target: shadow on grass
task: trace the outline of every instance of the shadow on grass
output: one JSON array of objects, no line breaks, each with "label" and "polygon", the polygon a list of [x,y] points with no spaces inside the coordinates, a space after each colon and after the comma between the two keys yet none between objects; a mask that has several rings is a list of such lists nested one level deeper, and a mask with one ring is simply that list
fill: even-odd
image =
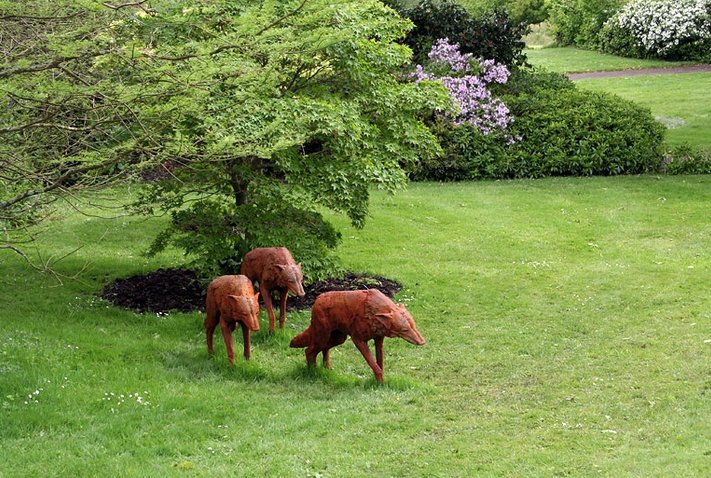
[{"label": "shadow on grass", "polygon": [[354,376],[349,376],[336,370],[330,370],[320,365],[313,367],[309,367],[304,364],[294,367],[285,375],[290,379],[296,382],[325,385],[338,389],[386,390],[388,389],[400,391],[413,390],[425,391],[429,388],[422,384],[407,378],[386,375],[383,384],[378,383],[373,375],[367,378],[362,378]]},{"label": "shadow on grass", "polygon": [[282,329],[276,328],[274,333],[269,333],[266,326],[259,331],[251,334],[250,340],[253,345],[258,345],[268,347],[272,347],[281,349],[285,348],[289,348],[289,344],[294,334],[288,329]]},{"label": "shadow on grass", "polygon": [[215,382],[235,380],[246,382],[264,382],[289,385],[325,387],[335,390],[392,390],[401,391],[414,390],[425,392],[429,390],[428,386],[405,377],[385,374],[385,384],[379,384],[372,375],[365,378],[347,374],[341,371],[327,369],[320,365],[315,367],[307,367],[305,363],[294,365],[289,369],[282,369],[283,372],[268,370],[256,360],[245,361],[241,355],[236,358],[234,365],[230,365],[226,357],[208,355],[205,350],[197,350],[178,352],[174,351],[162,353],[162,358],[166,371],[187,381],[198,381]]},{"label": "shadow on grass", "polygon": [[236,379],[247,382],[264,381],[275,381],[273,375],[259,366],[258,362],[244,360],[241,355],[236,358],[234,365],[230,365],[226,358],[210,355],[204,350],[190,352],[171,352],[163,354],[163,361],[168,372],[177,375],[186,380],[209,381],[232,380]]}]

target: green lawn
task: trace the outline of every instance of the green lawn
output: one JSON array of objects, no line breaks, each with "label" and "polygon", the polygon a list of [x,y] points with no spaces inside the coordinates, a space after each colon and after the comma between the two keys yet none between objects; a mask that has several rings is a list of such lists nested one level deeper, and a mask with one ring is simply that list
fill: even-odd
[{"label": "green lawn", "polygon": [[308,324],[308,313],[290,314],[286,329],[269,338],[263,311],[262,330],[253,337],[253,361],[230,367],[219,339],[214,360],[206,354],[201,314],[139,315],[110,306],[93,295],[110,279],[178,263],[180,255],[172,252],[149,261],[139,255],[163,221],[107,220],[76,215],[54,222],[42,238],[44,252],[57,255],[85,246],[57,266],[66,275],[88,267],[79,281],[66,281],[64,286],[26,269],[17,257],[2,251],[0,266],[0,476],[214,477],[219,476],[518,476],[708,476],[711,471],[711,335],[710,176],[656,178],[652,176],[416,185],[396,196],[374,193],[371,219],[363,230],[345,229],[340,253],[349,269],[368,271],[400,280],[407,288],[400,294],[429,344],[418,348],[395,338],[385,341],[385,386],[376,386],[369,368],[350,341],[333,351],[334,370],[306,373],[303,349],[288,349],[289,339]]},{"label": "green lawn", "polygon": [[552,71],[563,73],[569,73],[652,68],[662,68],[690,64],[694,62],[674,62],[659,60],[651,60],[620,57],[589,50],[585,50],[572,47],[555,47],[553,48],[531,48],[524,51],[530,63],[536,66],[540,66]]},{"label": "green lawn", "polygon": [[667,143],[675,145],[686,143],[711,150],[711,73],[687,73],[667,75],[649,75],[614,78],[582,79],[575,81],[580,88],[602,91],[613,93],[649,108],[654,116],[667,126]]}]

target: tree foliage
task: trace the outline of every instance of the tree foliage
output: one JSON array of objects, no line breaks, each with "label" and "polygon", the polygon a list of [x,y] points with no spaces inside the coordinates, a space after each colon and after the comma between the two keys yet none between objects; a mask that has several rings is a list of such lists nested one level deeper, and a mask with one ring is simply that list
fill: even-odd
[{"label": "tree foliage", "polygon": [[410,19],[416,26],[408,34],[405,41],[413,49],[415,60],[419,63],[425,62],[428,53],[437,40],[445,38],[460,45],[461,51],[482,59],[491,59],[509,66],[523,64],[527,58],[523,52],[525,45],[521,37],[527,33],[527,25],[514,22],[505,10],[496,8],[480,12],[475,16],[457,2],[450,0],[420,0],[410,7],[397,0],[390,1],[403,17]]},{"label": "tree foliage", "polygon": [[530,25],[540,23],[546,20],[548,15],[548,0],[460,0],[459,3],[474,13],[495,9],[505,10],[511,17],[515,23]]},{"label": "tree foliage", "polygon": [[109,40],[110,21],[117,12],[94,2],[58,0],[54,1],[0,2],[0,166],[0,248],[11,249],[24,255],[23,246],[32,241],[32,226],[43,221],[50,212],[49,206],[59,199],[75,203],[75,192],[102,187],[127,174],[126,164],[140,161],[138,143],[148,147],[149,142],[131,126],[134,122],[134,112],[128,97],[122,94],[115,83],[96,64],[106,57],[119,55],[120,48]]},{"label": "tree foliage", "polygon": [[598,43],[598,35],[606,22],[627,0],[550,0],[549,15],[549,21],[555,33],[557,43],[562,46],[573,45],[584,48],[595,48]]},{"label": "tree foliage", "polygon": [[[35,57],[6,55],[0,73],[10,80],[5,89],[29,105],[21,111],[4,109],[3,123],[16,130],[5,135],[7,152],[22,150],[10,161],[35,170],[51,163],[62,168],[91,167],[92,174],[74,170],[76,185],[86,185],[89,179],[120,176],[121,167],[131,171],[158,165],[170,172],[169,178],[150,185],[132,210],[142,213],[170,213],[172,223],[153,243],[153,253],[173,244],[183,248],[208,272],[234,272],[243,253],[254,246],[283,245],[290,247],[311,275],[333,264],[324,260],[326,249],[336,246],[339,234],[320,216],[324,208],[346,214],[358,228],[367,218],[368,188],[374,184],[394,192],[407,181],[400,166],[437,152],[438,144],[420,118],[425,113],[448,105],[443,87],[426,81],[416,85],[401,77],[401,69],[410,59],[410,49],[397,43],[411,26],[378,1],[164,1],[116,5],[93,1],[54,3],[50,20],[43,23],[49,48],[38,48]],[[11,191],[2,190],[3,198],[25,194],[27,185]],[[24,23],[7,16],[1,21],[15,29]],[[58,112],[45,120],[43,113],[54,104]],[[27,145],[31,133],[38,150]],[[53,190],[65,192],[70,181]],[[63,141],[47,141],[62,134]]]}]

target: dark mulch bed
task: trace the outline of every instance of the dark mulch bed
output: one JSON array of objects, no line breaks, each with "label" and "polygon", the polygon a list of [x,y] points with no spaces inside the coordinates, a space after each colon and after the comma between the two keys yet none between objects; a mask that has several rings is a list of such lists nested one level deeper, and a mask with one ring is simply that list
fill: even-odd
[{"label": "dark mulch bed", "polygon": [[402,285],[396,281],[379,276],[353,273],[348,271],[343,278],[333,278],[313,283],[305,288],[305,296],[302,298],[290,296],[287,302],[287,310],[301,310],[311,308],[318,295],[325,292],[332,291],[364,290],[371,289],[378,289],[386,295],[392,298],[396,293],[402,289]]},{"label": "dark mulch bed", "polygon": [[[140,312],[162,312],[175,311],[188,312],[204,309],[206,289],[206,285],[199,280],[195,272],[184,269],[161,269],[150,273],[117,280],[105,286],[100,296],[118,306]],[[333,278],[313,283],[305,288],[306,295],[302,298],[289,296],[288,310],[301,310],[310,308],[318,295],[324,292],[331,291],[377,289],[392,298],[403,286],[397,282],[383,277],[349,272],[342,278]]]},{"label": "dark mulch bed", "polygon": [[144,275],[138,275],[122,279],[118,279],[106,285],[99,296],[118,306],[140,312],[166,312],[172,310],[187,312],[204,309],[206,289],[193,271],[182,269],[160,269]]}]

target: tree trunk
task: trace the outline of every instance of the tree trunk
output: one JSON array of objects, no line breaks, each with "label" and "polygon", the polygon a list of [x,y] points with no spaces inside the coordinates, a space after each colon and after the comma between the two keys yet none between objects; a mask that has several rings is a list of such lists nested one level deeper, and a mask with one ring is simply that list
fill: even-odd
[{"label": "tree trunk", "polygon": [[250,181],[249,177],[253,175],[255,166],[260,158],[252,157],[242,157],[233,159],[227,163],[227,167],[230,178],[230,184],[233,190],[235,201],[237,207],[247,204],[248,200],[248,186]]},{"label": "tree trunk", "polygon": [[[227,162],[226,167],[229,176],[230,186],[232,187],[234,200],[237,208],[249,203],[248,187],[250,183],[258,172],[261,162],[260,158],[252,156],[235,158]],[[252,234],[247,226],[243,224],[239,227],[242,236],[238,235],[234,238],[235,254],[234,258],[240,260],[248,252],[252,244]],[[225,274],[232,274],[236,272],[230,267],[221,267],[221,272]]]}]

